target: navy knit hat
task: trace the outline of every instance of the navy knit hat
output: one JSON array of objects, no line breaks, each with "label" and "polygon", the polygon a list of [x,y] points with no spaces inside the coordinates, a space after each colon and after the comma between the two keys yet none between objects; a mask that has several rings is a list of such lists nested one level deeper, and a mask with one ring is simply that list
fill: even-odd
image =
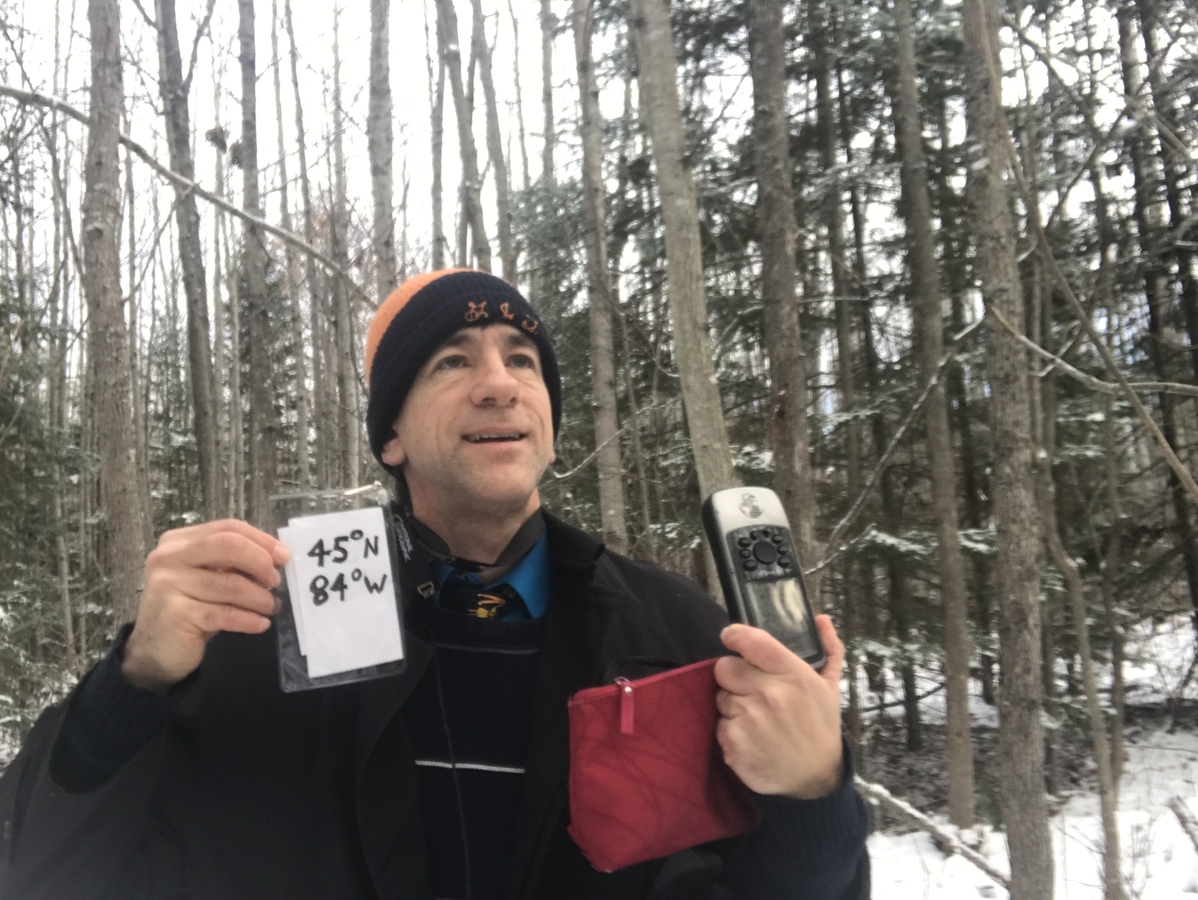
[{"label": "navy knit hat", "polygon": [[368,332],[365,353],[366,379],[369,393],[366,421],[370,449],[381,464],[382,448],[393,435],[393,424],[420,369],[437,348],[462,328],[507,324],[530,336],[539,350],[543,378],[548,390],[555,436],[561,422],[561,377],[551,339],[542,321],[519,291],[498,277],[471,269],[452,269],[415,275],[396,288],[377,310]]}]

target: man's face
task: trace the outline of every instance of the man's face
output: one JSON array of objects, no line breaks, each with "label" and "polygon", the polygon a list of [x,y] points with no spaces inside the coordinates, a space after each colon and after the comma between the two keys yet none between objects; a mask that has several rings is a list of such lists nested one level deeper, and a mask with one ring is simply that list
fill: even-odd
[{"label": "man's face", "polygon": [[416,515],[432,527],[448,517],[475,514],[502,516],[533,512],[539,505],[536,483],[554,458],[551,406],[536,345],[520,331],[507,325],[463,328],[441,345],[422,366],[393,425],[395,436],[384,445],[380,458],[389,465],[402,466]]}]

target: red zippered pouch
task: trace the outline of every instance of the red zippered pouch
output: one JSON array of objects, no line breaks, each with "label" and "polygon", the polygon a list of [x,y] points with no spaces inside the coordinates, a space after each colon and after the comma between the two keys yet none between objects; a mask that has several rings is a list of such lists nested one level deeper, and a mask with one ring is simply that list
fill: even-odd
[{"label": "red zippered pouch", "polygon": [[750,792],[724,762],[715,735],[718,714],[715,704],[714,658],[636,680],[617,678],[615,684],[582,690],[569,701],[570,753],[569,787],[570,835],[596,870],[608,872],[711,841],[746,833],[761,822],[761,814]]}]

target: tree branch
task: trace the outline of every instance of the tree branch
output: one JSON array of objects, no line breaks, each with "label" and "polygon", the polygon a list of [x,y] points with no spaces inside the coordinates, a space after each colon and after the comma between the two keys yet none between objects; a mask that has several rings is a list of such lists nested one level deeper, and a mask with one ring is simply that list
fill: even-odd
[{"label": "tree branch", "polygon": [[[248,213],[160,163],[146,150],[129,136],[121,133],[118,138],[126,148],[137,156],[159,175],[179,188],[193,192],[213,205],[253,225],[306,253],[318,261],[330,272],[345,280],[354,294],[373,308],[374,302],[350,276],[329,257],[294,234]],[[4,84],[0,84],[0,96],[8,97],[22,103],[32,104],[56,110],[90,127],[91,121],[89,117],[60,99],[33,91],[26,91]]]},{"label": "tree branch", "polygon": [[[189,93],[193,78],[198,54],[198,46],[209,25],[214,12],[215,0],[208,0],[207,10],[204,18],[198,25],[193,41],[191,56],[186,77],[183,79],[182,88],[185,95]],[[275,60],[276,66],[279,61]]]},{"label": "tree branch", "polygon": [[833,552],[809,569],[804,569],[804,574],[810,575],[827,567],[840,554],[835,546],[863,507],[900,443],[926,401],[933,387],[940,379],[944,369],[956,356],[956,347],[978,328],[985,319],[978,319],[952,339],[953,344],[942,359],[935,374],[926,384],[920,396],[893,437],[852,506],[842,519],[837,523],[825,544],[825,548],[833,548]]},{"label": "tree branch", "polygon": [[[995,319],[1012,337],[1070,377],[1098,392],[1114,395],[1122,393],[1121,385],[1104,381],[1079,370],[1060,357],[1040,346],[1024,335],[1017,332],[1001,313],[991,307],[986,313]],[[1134,390],[1144,392],[1166,393],[1191,397],[1198,397],[1198,386],[1169,382],[1129,382],[1128,386]]]}]

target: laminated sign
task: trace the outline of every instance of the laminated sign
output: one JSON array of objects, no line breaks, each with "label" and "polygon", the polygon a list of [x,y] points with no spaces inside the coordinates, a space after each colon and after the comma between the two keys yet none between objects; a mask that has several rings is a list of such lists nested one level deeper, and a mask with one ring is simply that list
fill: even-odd
[{"label": "laminated sign", "polygon": [[379,505],[299,516],[279,517],[278,537],[291,550],[291,559],[285,568],[286,612],[280,627],[280,667],[282,688],[289,691],[367,678],[396,671],[404,656],[391,537],[385,512]]}]

